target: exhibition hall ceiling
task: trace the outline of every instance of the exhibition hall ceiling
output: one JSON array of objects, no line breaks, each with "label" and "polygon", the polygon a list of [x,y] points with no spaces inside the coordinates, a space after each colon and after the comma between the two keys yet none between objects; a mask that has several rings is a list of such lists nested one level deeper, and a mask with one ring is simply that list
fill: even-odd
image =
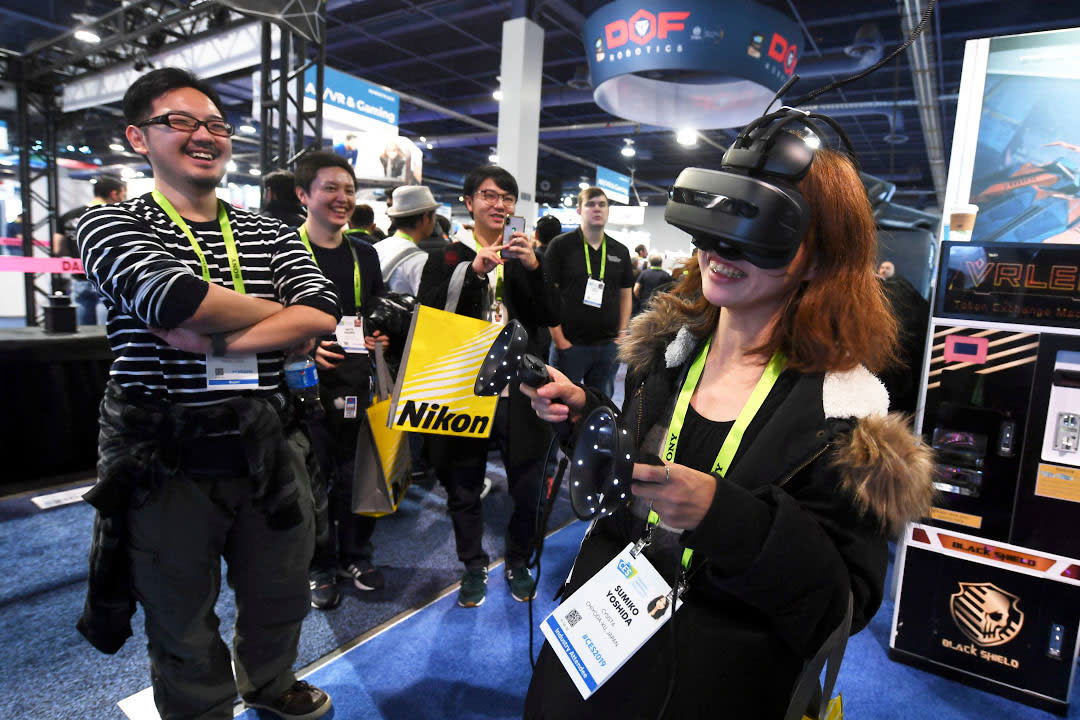
[{"label": "exhibition hall ceiling", "polygon": [[[444,200],[456,198],[464,170],[487,161],[496,143],[494,136],[453,116],[408,102],[411,96],[493,125],[497,123],[501,39],[504,21],[524,11],[544,29],[541,141],[561,153],[540,152],[538,175],[570,193],[582,179],[592,180],[596,171],[569,156],[635,176],[642,198],[655,201],[681,169],[689,165],[716,167],[736,128],[709,128],[695,148],[676,143],[674,130],[634,124],[608,114],[593,101],[583,40],[585,18],[606,3],[568,0],[501,1],[493,0],[327,0],[327,65],[401,92],[400,133],[411,138],[425,137],[424,177]],[[897,185],[895,201],[920,209],[937,205],[931,154],[947,164],[950,154],[965,41],[977,38],[1080,26],[1080,1],[1062,0],[1028,3],[1011,0],[939,0],[926,34],[927,72],[914,72],[910,52],[869,76],[813,100],[814,104],[835,117],[848,132],[866,172]],[[804,79],[785,99],[791,100],[863,66],[867,54],[886,54],[906,37],[901,25],[902,6],[917,3],[892,0],[774,0],[764,3],[789,16],[800,27],[798,72]],[[6,0],[0,9],[0,53],[21,54],[117,7],[116,2]],[[106,164],[138,159],[108,149],[122,134],[115,106],[71,113],[61,125],[59,146],[87,147]],[[239,121],[251,115],[252,75],[247,71],[217,79],[232,119]],[[944,147],[927,152],[926,117],[936,117]],[[239,143],[236,149],[243,170],[258,160],[257,146]],[[619,151],[631,138],[637,154],[629,159]],[[729,0],[732,13],[738,13],[743,1]],[[917,93],[915,75],[927,85]],[[6,112],[10,129],[14,132],[13,114]]]}]

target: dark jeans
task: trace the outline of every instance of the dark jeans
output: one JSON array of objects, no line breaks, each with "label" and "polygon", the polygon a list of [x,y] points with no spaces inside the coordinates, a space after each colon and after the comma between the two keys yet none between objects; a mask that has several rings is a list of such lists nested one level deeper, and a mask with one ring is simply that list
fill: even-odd
[{"label": "dark jeans", "polygon": [[76,307],[78,325],[104,325],[106,321],[106,310],[97,291],[89,280],[83,280],[73,279],[71,285],[71,295]]},{"label": "dark jeans", "polygon": [[603,392],[609,399],[614,393],[614,381],[617,371],[617,345],[612,341],[601,345],[574,345],[564,350],[559,350],[552,344],[549,362],[563,373],[573,382],[580,383]]},{"label": "dark jeans", "polygon": [[352,513],[352,488],[355,462],[356,434],[360,426],[359,421],[340,421],[332,426],[323,421],[310,423],[308,429],[323,477],[329,485],[327,505],[329,532],[323,536],[318,536],[312,566],[316,570],[332,571],[339,565],[343,567],[358,560],[372,561],[373,552],[371,540],[375,527],[375,518]]},{"label": "dark jeans", "polygon": [[[491,560],[482,545],[484,527],[481,497],[487,463],[488,440],[430,435],[427,442],[455,442],[456,461],[436,468],[436,475],[448,494],[448,508],[453,524],[458,557],[469,568],[486,567]],[[498,402],[492,436],[500,452],[507,474],[508,485],[513,505],[506,536],[506,566],[518,568],[527,562],[536,533],[536,510],[539,497],[543,458],[537,458],[516,466],[509,465],[509,403],[505,397]]]}]

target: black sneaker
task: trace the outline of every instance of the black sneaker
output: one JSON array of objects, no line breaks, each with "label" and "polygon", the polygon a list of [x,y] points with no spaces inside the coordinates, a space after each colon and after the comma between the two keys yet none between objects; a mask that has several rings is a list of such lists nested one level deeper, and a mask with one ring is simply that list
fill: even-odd
[{"label": "black sneaker", "polygon": [[268,711],[283,720],[315,720],[326,714],[333,707],[329,695],[320,689],[304,681],[297,680],[294,684],[277,698],[269,702],[245,701],[248,706]]},{"label": "black sneaker", "polygon": [[311,606],[316,609],[325,610],[333,609],[339,605],[342,597],[334,573],[327,571],[312,571],[309,575],[309,581],[311,592]]},{"label": "black sneaker", "polygon": [[458,600],[459,607],[476,607],[482,605],[486,598],[486,588],[488,576],[487,567],[467,568],[462,577]]},{"label": "black sneaker", "polygon": [[510,587],[513,598],[518,601],[524,602],[536,596],[536,582],[532,575],[528,567],[523,566],[514,568],[506,567],[505,572],[505,577]]},{"label": "black sneaker", "polygon": [[385,585],[385,579],[382,573],[368,560],[358,560],[343,567],[339,567],[338,572],[340,577],[351,579],[356,588],[362,591],[369,591],[382,589]]}]

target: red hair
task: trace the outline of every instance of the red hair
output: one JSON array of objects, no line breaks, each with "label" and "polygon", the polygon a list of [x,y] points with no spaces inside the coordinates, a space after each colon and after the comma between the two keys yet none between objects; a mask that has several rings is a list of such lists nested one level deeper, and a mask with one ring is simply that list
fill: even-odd
[{"label": "red hair", "polygon": [[[811,206],[811,224],[803,239],[802,266],[795,271],[808,271],[811,277],[793,287],[779,318],[765,342],[749,352],[769,357],[776,349],[786,354],[788,367],[805,372],[844,371],[862,364],[875,373],[885,368],[896,359],[897,325],[874,271],[877,248],[877,234],[866,191],[851,161],[845,155],[826,149],[817,150],[810,171],[798,186]],[[701,295],[701,270],[695,258],[690,259],[686,274],[671,294],[655,297],[653,303],[673,303],[672,309],[684,316],[691,330],[700,335],[712,332],[718,322],[719,310]]]}]

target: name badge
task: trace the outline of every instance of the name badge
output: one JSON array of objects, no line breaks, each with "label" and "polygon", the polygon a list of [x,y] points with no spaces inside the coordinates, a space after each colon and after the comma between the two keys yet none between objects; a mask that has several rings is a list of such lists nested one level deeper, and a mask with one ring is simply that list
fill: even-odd
[{"label": "name badge", "polygon": [[667,622],[671,615],[672,590],[643,554],[631,555],[632,543],[568,598],[545,619],[541,627],[543,633],[583,698],[587,699],[605,682],[654,634]]},{"label": "name badge", "polygon": [[600,308],[603,300],[604,282],[590,277],[588,278],[583,301],[586,306]]},{"label": "name badge", "polygon": [[256,354],[231,357],[224,357],[206,356],[207,380],[207,389],[216,390],[231,390],[257,387],[259,382],[258,364]]},{"label": "name badge", "polygon": [[365,354],[369,352],[364,344],[364,331],[362,318],[354,316],[345,316],[340,321],[335,332],[337,343],[341,346],[345,353],[354,354]]}]

